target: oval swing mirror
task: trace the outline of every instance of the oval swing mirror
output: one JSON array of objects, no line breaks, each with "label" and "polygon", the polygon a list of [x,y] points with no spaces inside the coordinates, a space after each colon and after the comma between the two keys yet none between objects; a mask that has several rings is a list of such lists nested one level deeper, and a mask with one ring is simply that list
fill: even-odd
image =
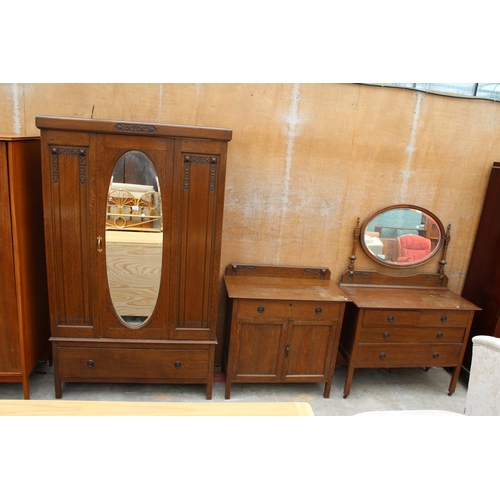
[{"label": "oval swing mirror", "polygon": [[151,316],[155,308],[158,297],[161,277],[163,238],[163,228],[161,195],[157,173],[151,160],[141,151],[129,151],[120,157],[115,166],[110,180],[107,200],[105,241],[107,274],[110,296],[115,310],[122,323],[131,328],[143,326]]},{"label": "oval swing mirror", "polygon": [[361,228],[360,239],[361,245],[370,258],[381,264],[392,267],[412,267],[421,265],[433,258],[440,250],[444,242],[444,227],[438,218],[426,209],[417,206],[407,205],[395,205],[377,211],[366,219]]}]

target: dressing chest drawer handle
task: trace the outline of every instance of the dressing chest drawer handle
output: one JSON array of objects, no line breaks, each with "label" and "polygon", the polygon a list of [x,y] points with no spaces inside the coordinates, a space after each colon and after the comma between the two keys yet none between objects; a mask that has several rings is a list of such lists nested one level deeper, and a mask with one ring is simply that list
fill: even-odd
[{"label": "dressing chest drawer handle", "polygon": [[265,310],[265,308],[261,306],[260,305],[257,309],[258,313],[263,313]]},{"label": "dressing chest drawer handle", "polygon": [[382,353],[379,355],[380,359],[385,359],[386,355],[385,353]]},{"label": "dressing chest drawer handle", "polygon": [[444,315],[441,317],[441,321],[444,322],[448,321],[447,320],[447,316],[445,315]]},{"label": "dressing chest drawer handle", "polygon": [[384,332],[383,334],[383,338],[389,338],[390,336],[389,332]]},{"label": "dressing chest drawer handle", "polygon": [[437,338],[442,338],[443,337],[443,333],[442,332],[438,332],[440,333],[437,333]]},{"label": "dressing chest drawer handle", "polygon": [[434,359],[437,359],[439,357],[439,353],[434,353],[433,356]]},{"label": "dressing chest drawer handle", "polygon": [[319,307],[315,309],[316,314],[321,314],[322,312],[322,308]]},{"label": "dressing chest drawer handle", "polygon": [[389,322],[393,322],[395,318],[393,315],[389,315],[387,319]]},{"label": "dressing chest drawer handle", "polygon": [[181,366],[181,362],[179,361],[177,361],[174,363],[174,367],[177,369],[179,369]]},{"label": "dressing chest drawer handle", "polygon": [[87,362],[87,366],[92,367],[94,366],[94,361],[92,360],[88,360]]}]

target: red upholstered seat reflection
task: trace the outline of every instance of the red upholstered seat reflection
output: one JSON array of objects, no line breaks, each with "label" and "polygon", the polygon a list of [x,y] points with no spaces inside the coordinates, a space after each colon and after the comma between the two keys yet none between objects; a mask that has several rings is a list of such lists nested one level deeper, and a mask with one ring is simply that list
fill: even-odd
[{"label": "red upholstered seat reflection", "polygon": [[398,243],[400,251],[397,263],[406,263],[417,262],[425,258],[430,254],[431,248],[431,240],[415,234],[406,234],[398,237]]}]

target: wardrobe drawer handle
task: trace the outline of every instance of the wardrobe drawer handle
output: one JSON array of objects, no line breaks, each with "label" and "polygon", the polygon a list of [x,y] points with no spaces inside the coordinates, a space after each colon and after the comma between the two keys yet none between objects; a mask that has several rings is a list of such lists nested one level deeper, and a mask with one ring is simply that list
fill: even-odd
[{"label": "wardrobe drawer handle", "polygon": [[448,321],[447,320],[447,316],[445,315],[444,315],[441,317],[441,321],[444,322]]},{"label": "wardrobe drawer handle", "polygon": [[383,334],[383,338],[389,338],[390,336],[389,332],[384,332]]},{"label": "wardrobe drawer handle", "polygon": [[319,307],[315,309],[316,314],[321,314],[322,312],[322,308]]},{"label": "wardrobe drawer handle", "polygon": [[385,359],[386,355],[385,353],[382,353],[379,355],[380,359]]},{"label": "wardrobe drawer handle", "polygon": [[442,332],[438,332],[440,333],[437,333],[437,338],[441,339],[443,337],[443,333]]},{"label": "wardrobe drawer handle", "polygon": [[395,318],[393,315],[389,315],[387,319],[389,322],[393,322]]},{"label": "wardrobe drawer handle", "polygon": [[179,361],[177,361],[174,363],[174,367],[177,369],[179,369],[181,366],[181,362]]},{"label": "wardrobe drawer handle", "polygon": [[434,353],[433,356],[434,359],[437,359],[439,357],[439,353]]},{"label": "wardrobe drawer handle", "polygon": [[261,306],[260,305],[257,309],[258,313],[263,313],[265,310],[265,308]]},{"label": "wardrobe drawer handle", "polygon": [[87,362],[87,366],[89,367],[93,367],[94,365],[94,361],[92,360],[88,360]]}]

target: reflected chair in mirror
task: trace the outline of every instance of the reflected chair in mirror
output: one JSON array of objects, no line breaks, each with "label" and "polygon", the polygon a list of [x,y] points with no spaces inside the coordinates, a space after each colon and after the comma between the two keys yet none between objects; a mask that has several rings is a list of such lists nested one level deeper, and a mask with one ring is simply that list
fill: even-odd
[{"label": "reflected chair in mirror", "polygon": [[414,234],[405,234],[397,238],[399,250],[399,256],[397,259],[397,263],[407,263],[420,261],[428,256],[431,251],[431,241],[427,238]]},{"label": "reflected chair in mirror", "polygon": [[[500,416],[500,338],[491,337],[486,335],[479,335],[472,338],[473,349],[471,367],[465,404],[464,415],[469,416]],[[429,409],[424,410],[380,411],[372,411],[360,413],[354,416],[409,416],[413,415],[432,416],[463,416],[457,412]]]}]

